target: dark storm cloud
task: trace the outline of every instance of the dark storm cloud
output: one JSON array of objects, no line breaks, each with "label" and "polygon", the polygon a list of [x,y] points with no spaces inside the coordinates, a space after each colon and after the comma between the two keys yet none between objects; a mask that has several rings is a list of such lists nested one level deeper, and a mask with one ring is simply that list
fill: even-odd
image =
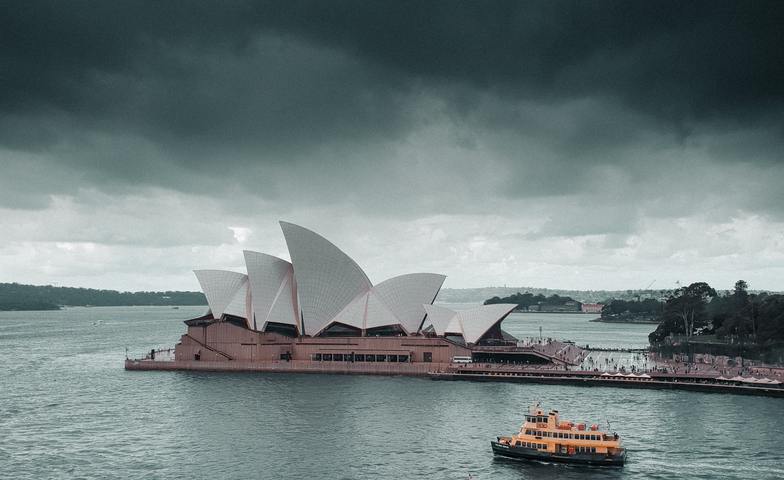
[{"label": "dark storm cloud", "polygon": [[[26,208],[43,205],[34,192],[73,194],[79,184],[121,186],[156,185],[208,193],[236,186],[271,199],[284,193],[291,181],[308,175],[313,196],[341,197],[373,176],[398,187],[378,192],[404,197],[410,183],[415,191],[426,192],[434,183],[414,180],[442,174],[441,195],[450,195],[450,173],[480,157],[491,172],[529,179],[524,190],[511,180],[505,187],[492,181],[479,186],[514,195],[546,196],[595,188],[597,184],[563,173],[575,164],[595,166],[626,164],[632,180],[647,173],[649,156],[634,154],[640,150],[685,143],[697,131],[726,132],[743,126],[762,130],[725,149],[712,142],[716,157],[776,163],[782,143],[782,100],[784,96],[784,49],[780,49],[784,9],[781,2],[421,2],[51,2],[3,2],[0,13],[0,146],[11,152],[0,158],[17,178],[33,177],[49,163],[53,179],[25,184],[26,191],[6,190],[0,201]],[[428,152],[439,165],[428,170],[416,162],[389,166],[398,144],[417,134],[429,146],[428,128],[447,123],[444,143],[455,145],[467,157],[453,162],[453,150]]]},{"label": "dark storm cloud", "polygon": [[560,98],[570,95],[605,94],[618,97],[637,107],[669,118],[702,117],[776,107],[770,101],[781,102],[784,92],[784,54],[781,48],[784,11],[781,2],[627,2],[544,1],[538,2],[409,2],[365,2],[349,3],[319,2],[290,9],[277,9],[264,16],[273,25],[298,32],[317,41],[336,44],[374,60],[391,64],[408,73],[467,82],[481,88],[497,88],[522,94]]},{"label": "dark storm cloud", "polygon": [[137,54],[143,49],[176,44],[195,49],[203,47],[242,51],[261,30],[305,36],[317,44],[333,45],[361,55],[368,60],[392,65],[407,73],[456,79],[484,87],[503,85],[514,90],[531,90],[552,95],[605,91],[663,112],[698,116],[757,106],[773,97],[781,100],[784,55],[779,47],[784,11],[780,2],[584,2],[580,1],[502,2],[371,2],[291,2],[191,2],[180,4],[153,2],[25,2],[4,4],[3,62],[8,65],[4,105],[29,105],[28,100],[44,98],[67,105],[77,100],[68,95],[78,78],[92,70],[115,72],[139,68]]}]

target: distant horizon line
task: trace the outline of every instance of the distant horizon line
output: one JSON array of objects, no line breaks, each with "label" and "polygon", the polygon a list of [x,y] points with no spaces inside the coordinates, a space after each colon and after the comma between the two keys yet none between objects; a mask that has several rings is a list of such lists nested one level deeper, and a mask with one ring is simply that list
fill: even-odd
[{"label": "distant horizon line", "polygon": [[[526,290],[540,290],[558,292],[655,292],[669,291],[677,289],[678,287],[660,289],[658,288],[637,288],[593,289],[559,288],[528,286],[481,286],[479,287],[443,287],[439,291],[476,290],[514,290],[524,294]],[[65,285],[43,284],[23,283],[15,281],[5,281],[0,284],[15,284],[24,286],[41,287],[85,289],[89,290],[104,291],[112,291],[122,293],[139,293],[143,292],[164,293],[168,292],[173,293],[204,293],[200,290],[125,290],[113,288],[102,288],[79,286]],[[749,293],[759,293],[763,292],[772,293],[783,293],[784,290],[762,289],[749,289]],[[714,288],[719,291],[725,291],[732,290],[732,288]],[[685,283],[680,286],[686,286],[689,284]]]}]

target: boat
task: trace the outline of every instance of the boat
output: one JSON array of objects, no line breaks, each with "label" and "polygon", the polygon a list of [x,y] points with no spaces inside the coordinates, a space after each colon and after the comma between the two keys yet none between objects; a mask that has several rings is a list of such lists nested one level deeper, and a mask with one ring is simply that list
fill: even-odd
[{"label": "boat", "polygon": [[518,433],[511,436],[499,436],[496,441],[491,442],[493,453],[501,456],[519,459],[598,466],[623,466],[626,459],[626,450],[621,445],[621,440],[617,433],[601,432],[597,424],[590,425],[560,420],[558,410],[552,410],[547,413],[536,405],[530,408]]}]

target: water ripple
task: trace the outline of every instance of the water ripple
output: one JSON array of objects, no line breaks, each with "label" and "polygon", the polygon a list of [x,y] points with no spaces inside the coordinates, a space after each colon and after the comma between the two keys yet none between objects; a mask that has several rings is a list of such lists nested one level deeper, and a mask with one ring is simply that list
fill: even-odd
[{"label": "water ripple", "polygon": [[[198,372],[126,372],[121,368],[126,345],[133,353],[173,344],[183,331],[181,320],[202,314],[203,308],[80,308],[60,312],[0,312],[0,477],[13,479],[68,478],[168,478],[464,479],[470,473],[478,479],[753,479],[784,478],[779,446],[784,401],[770,398],[701,394],[692,392],[581,388],[555,385],[432,382],[426,379],[285,374],[216,374]],[[602,422],[608,417],[630,451],[626,468],[614,470],[522,462],[492,457],[488,441],[518,428],[526,407],[539,399],[560,410],[568,419]],[[575,340],[596,344],[609,338],[606,325],[592,338],[589,327],[575,323],[572,329],[582,335]],[[535,334],[529,320],[513,323],[514,333]],[[570,323],[585,320],[572,318],[559,321],[557,329],[567,333]]]}]

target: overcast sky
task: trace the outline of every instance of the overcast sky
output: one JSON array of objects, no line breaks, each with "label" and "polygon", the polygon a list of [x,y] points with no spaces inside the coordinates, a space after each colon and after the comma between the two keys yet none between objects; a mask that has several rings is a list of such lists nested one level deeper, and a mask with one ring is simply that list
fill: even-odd
[{"label": "overcast sky", "polygon": [[598,289],[673,288],[677,282],[707,281],[717,288],[728,288],[741,277],[754,289],[784,289],[784,2],[519,1],[503,2],[356,1],[204,2],[71,2],[2,1],[0,11],[0,281],[133,290],[198,289],[192,268],[243,269],[243,248],[289,257],[277,220],[292,221],[319,232],[357,260],[375,284],[395,274],[425,271],[447,274],[446,287],[511,286]]}]

